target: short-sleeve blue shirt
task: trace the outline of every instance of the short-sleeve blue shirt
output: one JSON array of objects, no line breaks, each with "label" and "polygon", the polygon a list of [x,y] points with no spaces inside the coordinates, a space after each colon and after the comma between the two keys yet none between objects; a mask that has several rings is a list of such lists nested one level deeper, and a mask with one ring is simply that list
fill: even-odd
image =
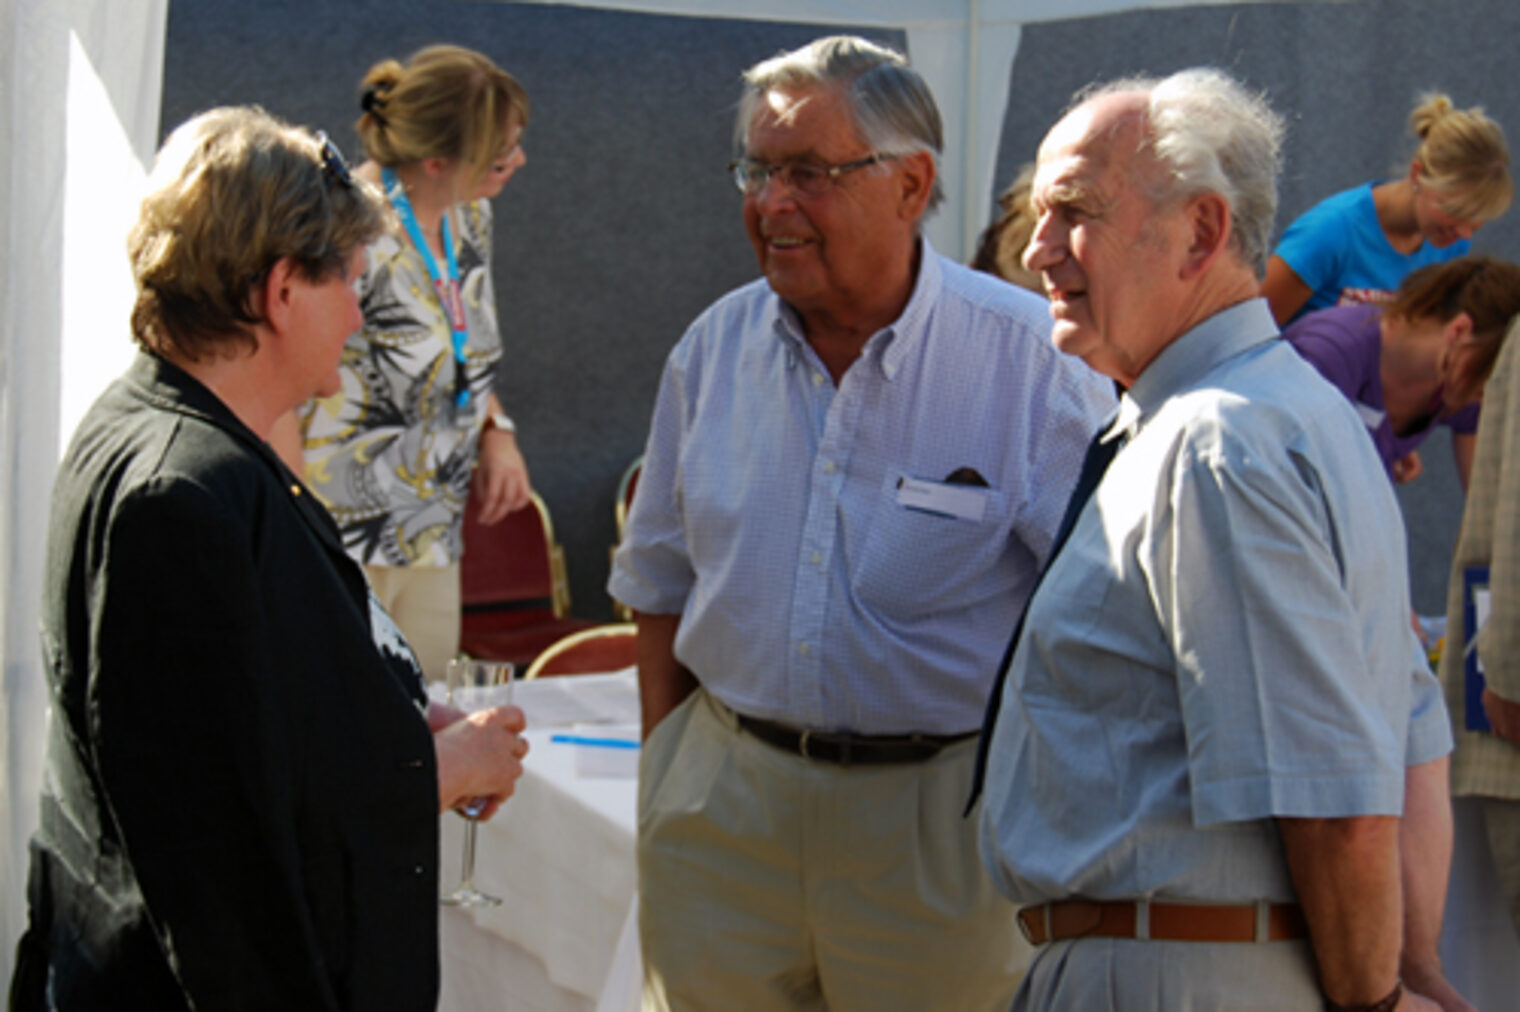
[{"label": "short-sleeve blue shirt", "polygon": [[1234,903],[1291,900],[1294,894],[1273,817],[1393,816],[1402,810],[1406,766],[1440,757],[1452,747],[1443,703],[1410,627],[1403,528],[1392,489],[1353,409],[1277,335],[1264,300],[1256,299],[1221,312],[1167,346],[1124,397],[1117,429],[1130,435],[1032,599],[991,742],[981,829],[984,860],[998,889],[1021,904],[1071,897]]},{"label": "short-sleeve blue shirt", "polygon": [[1293,222],[1282,237],[1275,252],[1314,293],[1292,319],[1296,319],[1309,312],[1340,304],[1387,302],[1408,273],[1429,264],[1444,263],[1468,253],[1471,242],[1462,239],[1442,249],[1425,242],[1411,254],[1402,254],[1391,246],[1378,221],[1372,191],[1375,183],[1367,183],[1324,199]]}]

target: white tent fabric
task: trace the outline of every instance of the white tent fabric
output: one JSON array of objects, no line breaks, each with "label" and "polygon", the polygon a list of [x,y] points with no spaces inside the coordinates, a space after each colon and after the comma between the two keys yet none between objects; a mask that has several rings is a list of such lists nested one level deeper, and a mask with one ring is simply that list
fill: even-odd
[{"label": "white tent fabric", "polygon": [[0,658],[4,690],[0,697],[0,855],[0,976],[9,979],[14,942],[23,923],[26,843],[36,819],[45,702],[37,635],[38,605],[49,493],[64,436],[107,376],[120,371],[128,354],[123,336],[131,289],[121,240],[156,139],[167,0],[136,0],[129,4],[92,0],[2,0],[0,36],[7,57],[0,85],[0,131],[7,156],[1,161],[5,227],[0,247],[0,494]]},{"label": "white tent fabric", "polygon": [[[0,245],[0,608],[0,758],[0,981],[9,979],[13,945],[23,922],[27,839],[35,823],[45,702],[37,636],[38,604],[49,493],[60,450],[84,408],[131,355],[124,326],[132,295],[121,245],[157,135],[168,0],[0,0],[0,51],[8,56],[0,75],[0,128],[5,154],[0,160],[5,226]],[[942,251],[968,253],[987,212],[1010,67],[1020,39],[1020,24],[1146,7],[1187,6],[1189,1],[1140,3],[1115,0],[717,0],[653,2],[609,0],[588,6],[651,13],[905,28],[913,61],[931,83],[944,113],[948,145],[942,167],[948,206],[928,225],[932,240]]]}]

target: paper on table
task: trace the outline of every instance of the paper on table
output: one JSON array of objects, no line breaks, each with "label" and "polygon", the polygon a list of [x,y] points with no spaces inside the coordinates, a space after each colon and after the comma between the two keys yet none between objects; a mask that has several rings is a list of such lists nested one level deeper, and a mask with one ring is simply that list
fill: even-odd
[{"label": "paper on table", "polygon": [[605,675],[579,675],[538,678],[517,683],[513,702],[523,710],[530,728],[555,727],[577,724],[638,724],[640,711],[635,669],[631,667],[622,671]]},{"label": "paper on table", "polygon": [[[640,752],[637,748],[608,747],[602,744],[587,744],[570,741],[556,742],[551,739],[551,747],[575,749],[576,776],[594,778],[633,779],[637,777]],[[640,726],[634,723],[579,725],[572,729],[581,733],[567,737],[593,742],[622,741],[637,744],[640,738]]]}]

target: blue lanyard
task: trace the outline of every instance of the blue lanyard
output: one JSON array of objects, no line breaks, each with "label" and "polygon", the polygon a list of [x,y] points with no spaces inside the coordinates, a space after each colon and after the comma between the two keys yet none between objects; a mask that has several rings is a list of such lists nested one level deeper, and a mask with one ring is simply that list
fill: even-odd
[{"label": "blue lanyard", "polygon": [[386,166],[382,171],[382,178],[388,198],[400,217],[425,265],[450,326],[452,345],[459,381],[456,385],[455,402],[460,408],[469,404],[470,392],[466,376],[466,345],[468,338],[468,327],[461,296],[455,251],[447,211],[441,218],[441,240],[445,251],[447,276],[441,276],[402,184],[392,168]]}]

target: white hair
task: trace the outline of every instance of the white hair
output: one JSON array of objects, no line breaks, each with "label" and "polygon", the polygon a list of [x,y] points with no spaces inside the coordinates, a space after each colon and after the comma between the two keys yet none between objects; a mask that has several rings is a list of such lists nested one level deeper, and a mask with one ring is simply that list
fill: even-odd
[{"label": "white hair", "polygon": [[1129,78],[1087,89],[1078,96],[1081,103],[1108,94],[1139,92],[1146,97],[1146,126],[1142,149],[1148,151],[1161,169],[1148,196],[1158,205],[1172,204],[1202,193],[1218,193],[1231,208],[1232,245],[1237,255],[1260,275],[1266,266],[1277,207],[1276,181],[1280,168],[1284,122],[1260,93],[1251,92],[1224,72],[1213,68],[1193,68],[1162,78]]}]

